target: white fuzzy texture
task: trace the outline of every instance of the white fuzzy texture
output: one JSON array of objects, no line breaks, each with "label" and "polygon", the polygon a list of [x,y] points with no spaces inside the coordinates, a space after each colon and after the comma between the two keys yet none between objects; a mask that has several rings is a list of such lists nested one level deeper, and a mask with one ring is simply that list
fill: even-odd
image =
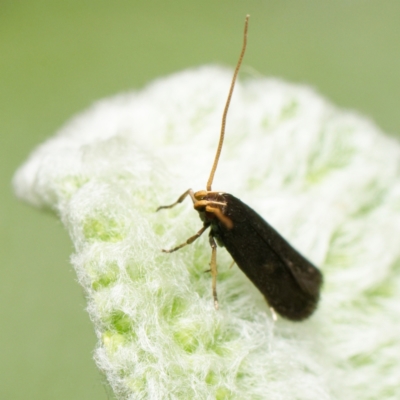
[{"label": "white fuzzy texture", "polygon": [[321,302],[315,314],[301,324],[280,319],[274,322],[266,302],[237,266],[229,269],[231,258],[224,248],[218,249],[220,311],[213,309],[210,274],[206,273],[211,255],[207,235],[176,253],[164,254],[159,249],[174,247],[196,232],[202,224],[189,199],[175,208],[154,213],[157,206],[173,202],[188,188],[204,190],[218,141],[221,115],[233,71],[207,66],[160,79],[139,92],[123,94],[99,102],[67,124],[58,134],[36,149],[14,177],[15,193],[30,204],[55,210],[68,230],[76,250],[71,259],[88,299],[88,310],[99,340],[94,358],[120,399],[266,399],[271,400],[400,399],[400,143],[383,135],[371,122],[355,114],[335,108],[309,88],[271,79],[249,77],[237,83],[228,119],[226,139],[213,188],[236,195],[262,215],[325,273]]}]

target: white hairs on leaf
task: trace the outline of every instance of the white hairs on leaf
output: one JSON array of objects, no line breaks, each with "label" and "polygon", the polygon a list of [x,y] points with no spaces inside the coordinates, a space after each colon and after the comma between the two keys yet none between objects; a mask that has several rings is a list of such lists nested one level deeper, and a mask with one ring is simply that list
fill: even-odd
[{"label": "white hairs on leaf", "polygon": [[314,316],[303,322],[274,321],[264,299],[236,266],[230,269],[231,257],[222,247],[218,251],[218,291],[221,310],[214,311],[208,269],[211,253],[206,236],[172,255],[159,250],[175,246],[196,232],[202,224],[189,200],[172,209],[154,213],[158,206],[174,202],[186,189],[204,190],[218,141],[221,116],[233,71],[217,67],[202,67],[160,79],[139,92],[120,95],[99,102],[67,124],[55,136],[37,148],[13,178],[16,195],[35,206],[53,209],[60,216],[76,248],[71,260],[87,295],[88,309],[99,341],[94,357],[119,399],[266,399],[270,400],[379,399],[398,399],[400,376],[400,177],[400,143],[389,138],[363,117],[335,108],[309,88],[276,80],[250,76],[237,83],[228,117],[226,139],[213,188],[236,195],[257,211],[325,273],[321,302]]}]

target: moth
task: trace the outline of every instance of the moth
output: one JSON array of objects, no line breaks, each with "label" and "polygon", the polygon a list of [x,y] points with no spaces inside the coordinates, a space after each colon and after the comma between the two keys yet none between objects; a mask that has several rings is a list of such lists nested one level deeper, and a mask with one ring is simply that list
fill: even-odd
[{"label": "moth", "polygon": [[245,21],[243,44],[237,65],[235,69],[223,115],[219,142],[215,158],[205,190],[195,192],[190,188],[179,197],[177,201],[170,205],[160,206],[157,210],[172,208],[182,202],[188,195],[192,199],[194,208],[198,212],[203,224],[201,229],[183,243],[171,249],[162,251],[172,253],[193,242],[197,239],[210,227],[209,242],[212,250],[211,255],[210,270],[212,278],[212,290],[215,308],[218,309],[218,300],[216,287],[217,279],[217,244],[227,249],[234,261],[264,296],[270,307],[283,317],[295,321],[299,321],[307,318],[313,313],[317,306],[323,279],[321,272],[309,261],[288,243],[284,238],[255,211],[236,197],[228,193],[212,190],[212,184],[222,149],[225,132],[226,119],[236,79],[246,50],[249,15],[247,15]]}]

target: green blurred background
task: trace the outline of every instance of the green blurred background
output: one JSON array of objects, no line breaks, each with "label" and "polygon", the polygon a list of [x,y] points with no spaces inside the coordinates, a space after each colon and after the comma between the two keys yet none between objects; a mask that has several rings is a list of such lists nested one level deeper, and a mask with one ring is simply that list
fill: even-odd
[{"label": "green blurred background", "polygon": [[0,399],[105,399],[113,397],[104,386],[104,378],[94,365],[92,354],[96,339],[85,308],[85,297],[68,262],[72,248],[67,234],[55,217],[18,202],[13,196],[10,183],[13,173],[33,148],[55,132],[67,119],[100,98],[133,88],[140,88],[153,79],[185,68],[208,63],[235,64],[239,52],[245,13],[251,13],[249,43],[244,65],[265,74],[312,85],[339,106],[356,109],[368,115],[390,134],[398,135],[400,131],[400,2],[396,0],[263,0],[178,0],[174,1],[78,0],[61,1],[39,0],[1,0],[0,5],[0,152],[1,203],[0,356]]}]

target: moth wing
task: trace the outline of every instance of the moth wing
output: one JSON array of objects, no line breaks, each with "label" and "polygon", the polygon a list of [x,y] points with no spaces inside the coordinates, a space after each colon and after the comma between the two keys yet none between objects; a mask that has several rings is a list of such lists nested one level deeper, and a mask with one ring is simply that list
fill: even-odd
[{"label": "moth wing", "polygon": [[[303,258],[303,260],[300,264],[284,256],[279,255],[282,260],[291,272],[296,281],[303,290],[307,293],[314,296],[318,296],[320,287],[322,283],[322,275],[316,267],[314,266],[306,259],[298,253],[299,256]],[[297,251],[291,247],[291,250]]]},{"label": "moth wing", "polygon": [[318,297],[321,284],[322,284],[322,274],[316,267],[295,249],[270,225],[263,219],[264,224],[256,223],[258,222],[252,224],[254,229],[261,237],[270,250],[276,254],[282,262],[289,270],[299,286],[306,293]]},{"label": "moth wing", "polygon": [[[309,261],[294,248],[269,224],[254,210],[237,198],[232,195],[225,193],[224,197],[229,206],[226,215],[233,220],[234,225],[241,226],[241,231],[243,231],[243,226],[249,227],[247,234],[255,232],[268,249],[268,250],[276,255],[289,272],[302,291],[318,300],[320,288],[323,280],[321,272]],[[237,242],[234,246],[238,246]]]}]

